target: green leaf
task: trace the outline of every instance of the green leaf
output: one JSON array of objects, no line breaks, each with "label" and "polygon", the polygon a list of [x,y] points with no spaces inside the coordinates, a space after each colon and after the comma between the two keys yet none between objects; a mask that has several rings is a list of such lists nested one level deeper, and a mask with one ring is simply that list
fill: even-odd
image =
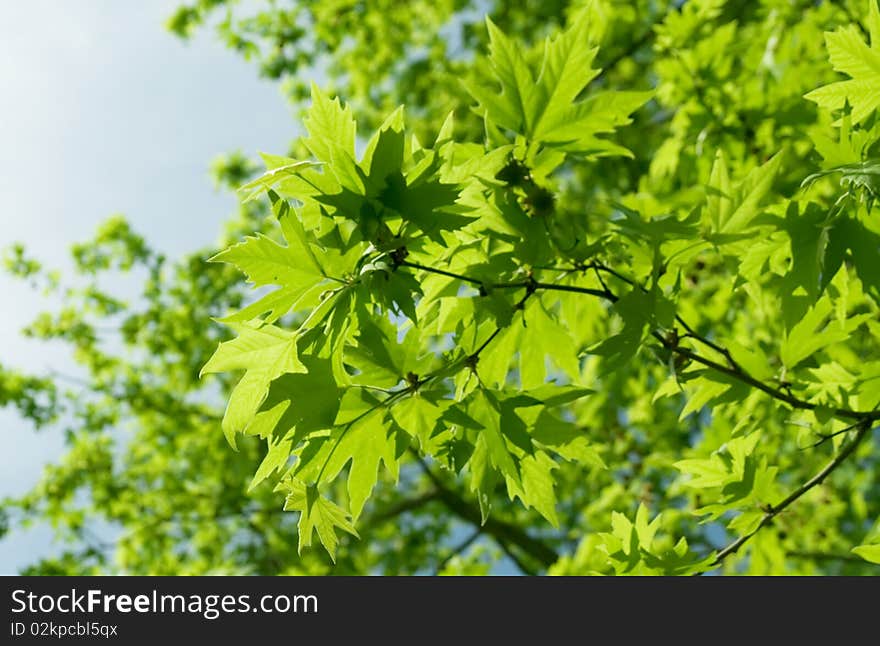
[{"label": "green leaf", "polygon": [[486,111],[487,117],[500,126],[518,132],[524,132],[528,130],[529,97],[534,86],[534,79],[518,45],[504,35],[487,16],[486,20],[490,41],[490,59],[492,68],[501,87],[500,95],[475,85],[468,85],[468,90]]},{"label": "green leaf", "polygon": [[283,374],[290,373],[307,372],[306,366],[299,360],[297,348],[297,335],[271,325],[258,328],[243,325],[232,327],[238,331],[238,338],[221,343],[213,355],[201,370],[200,375],[233,370],[246,370],[245,374],[231,393],[222,424],[224,432],[231,445],[235,446],[234,435],[244,430],[253,418],[268,394],[271,382]]},{"label": "green leaf", "polygon": [[851,116],[853,123],[860,123],[869,117],[880,104],[880,11],[875,0],[868,0],[869,12],[867,23],[870,34],[870,46],[864,41],[857,25],[848,25],[831,32],[825,32],[825,43],[833,69],[851,76],[850,80],[835,82],[812,91],[805,95],[806,98],[831,111],[842,109],[847,102],[853,107]]},{"label": "green leaf", "polygon": [[560,526],[556,510],[557,498],[554,490],[555,486],[555,481],[552,471],[557,468],[556,462],[543,452],[538,452],[533,455],[527,455],[522,459],[521,470],[522,490],[516,494],[526,506],[536,509],[554,528]]},{"label": "green leaf", "polygon": [[311,546],[315,531],[320,541],[334,562],[339,540],[335,530],[340,529],[356,537],[358,534],[345,511],[333,502],[320,495],[316,486],[308,486],[293,477],[278,485],[277,490],[287,493],[283,509],[301,512],[298,524],[299,540],[299,553],[305,547]]},{"label": "green leaf", "polygon": [[239,369],[263,371],[273,379],[285,373],[306,372],[306,367],[298,358],[296,343],[297,335],[272,325],[253,327],[243,325],[232,327],[238,331],[238,336],[232,340],[220,343],[216,351],[201,370],[201,375]]},{"label": "green leaf", "polygon": [[852,217],[842,217],[835,222],[829,233],[829,248],[834,247],[837,257],[842,261],[844,250],[849,249],[851,258],[854,268],[866,291],[871,295],[875,303],[880,303],[880,233],[868,228],[867,223]]},{"label": "green leaf", "polygon": [[596,447],[592,446],[586,436],[585,429],[574,423],[560,419],[556,416],[549,413],[546,409],[542,409],[535,419],[529,431],[534,441],[539,445],[550,450],[564,459],[594,468],[603,469],[607,468]]},{"label": "green leaf", "polygon": [[318,357],[308,356],[302,358],[308,369],[308,373],[293,373],[283,375],[273,381],[265,400],[244,431],[247,435],[255,435],[267,440],[269,449],[250,487],[255,487],[263,480],[283,468],[295,448],[312,433],[332,428],[340,406],[341,390],[335,382],[329,360]]},{"label": "green leaf", "polygon": [[869,545],[861,545],[856,547],[851,550],[853,553],[871,563],[880,564],[880,544],[875,544]]},{"label": "green leaf", "polygon": [[400,174],[406,155],[406,143],[404,131],[404,113],[403,108],[399,107],[388,116],[367,144],[361,161],[359,165],[368,178],[369,189],[367,195],[377,195],[385,186],[387,178],[393,173]]},{"label": "green leaf", "polygon": [[827,296],[819,300],[793,328],[785,336],[780,349],[780,357],[786,367],[793,368],[816,352],[829,345],[845,341],[855,329],[871,316],[869,315],[857,315],[841,321],[835,318],[828,320],[834,310],[830,300]]},{"label": "green leaf", "polygon": [[305,125],[309,136],[302,140],[304,144],[318,160],[325,163],[343,188],[360,194],[364,194],[364,184],[355,161],[356,124],[349,106],[343,107],[338,97],[332,100],[313,83],[312,88],[312,102],[305,119]]},{"label": "green leaf", "polygon": [[274,212],[280,223],[288,246],[282,246],[262,234],[251,236],[211,257],[209,262],[224,262],[234,265],[245,274],[254,287],[274,285],[280,287],[240,311],[224,318],[223,322],[246,322],[268,312],[265,322],[272,323],[296,306],[313,305],[325,282],[325,274],[312,249],[306,233],[295,212],[271,189],[269,195]]},{"label": "green leaf", "polygon": [[663,318],[670,309],[669,301],[653,290],[647,292],[635,287],[616,301],[613,307],[615,312],[620,315],[624,328],[618,333],[608,337],[590,350],[591,353],[605,357],[607,370],[616,370],[629,361],[637,354],[651,326],[656,322],[658,312]]},{"label": "green leaf", "polygon": [[417,393],[396,402],[391,410],[392,417],[402,429],[413,436],[420,437],[426,440],[430,437],[438,423],[446,404],[434,401],[423,393]]},{"label": "green leaf", "polygon": [[534,135],[535,139],[560,150],[592,156],[633,156],[629,150],[597,135],[612,133],[618,128],[632,123],[631,114],[647,102],[652,96],[651,92],[619,91],[606,91],[594,95],[569,107],[552,128],[548,126],[545,131]]},{"label": "green leaf", "polygon": [[283,469],[291,455],[292,442],[292,438],[288,436],[282,437],[271,437],[267,440],[268,448],[266,455],[257,470],[248,488],[248,492],[252,490],[275,472]]},{"label": "green leaf", "polygon": [[729,467],[717,456],[712,455],[709,459],[688,459],[675,462],[674,466],[683,473],[692,477],[687,483],[690,487],[700,489],[723,486],[730,478]]},{"label": "green leaf", "polygon": [[262,234],[258,234],[254,237],[248,236],[245,240],[213,256],[210,260],[216,262],[225,262],[233,264],[246,274],[249,281],[257,286],[270,285],[282,285],[286,288],[306,289],[322,278],[321,273],[311,264],[308,258],[297,257],[292,249],[279,245]]},{"label": "green leaf", "polygon": [[577,103],[576,99],[600,71],[590,68],[597,50],[589,45],[589,11],[582,11],[567,30],[546,42],[543,59],[537,78],[516,43],[505,35],[487,18],[490,41],[490,62],[501,92],[475,83],[467,83],[466,88],[482,109],[487,121],[522,135],[531,143],[539,143],[569,152],[593,155],[630,155],[627,150],[595,135],[613,132],[616,128],[631,123],[629,115],[653,96],[648,92],[602,92]]},{"label": "green leaf", "polygon": [[545,48],[544,60],[534,90],[530,87],[528,92],[533,114],[537,115],[533,120],[533,126],[526,132],[538,140],[552,140],[554,131],[566,125],[572,109],[572,105],[583,90],[598,74],[599,70],[590,68],[599,48],[589,46],[588,14],[584,11],[569,29],[548,39]]},{"label": "green leaf", "polygon": [[269,169],[262,175],[256,179],[243,185],[237,190],[244,195],[243,202],[248,202],[256,199],[265,192],[269,191],[276,184],[283,181],[288,178],[298,176],[303,170],[320,165],[320,162],[308,161],[299,161],[288,159],[284,164]]},{"label": "green leaf", "polygon": [[809,204],[803,213],[799,215],[797,203],[793,202],[788,207],[783,227],[789,235],[792,261],[785,288],[789,293],[801,288],[815,301],[831,280],[842,262],[842,257],[836,259],[826,251],[829,237],[828,228],[825,223],[826,213],[815,204]]},{"label": "green leaf", "polygon": [[[519,412],[524,409],[541,410],[542,402],[526,394],[478,389],[461,402],[450,406],[442,417],[449,424],[459,425],[471,436],[475,437],[473,451],[467,463],[471,474],[471,487],[480,502],[484,522],[488,515],[495,486],[499,481],[505,482],[509,499],[519,498],[526,507],[534,508],[552,524],[557,525],[555,482],[552,473],[557,467],[556,462],[544,451],[538,449],[530,434],[530,427]],[[587,459],[594,464],[597,457],[586,445],[562,431],[541,424],[535,427],[536,435],[555,450],[569,457],[586,455]],[[538,419],[548,420],[538,415]]]},{"label": "green leaf", "polygon": [[778,153],[760,167],[755,168],[738,183],[731,182],[723,153],[718,150],[707,189],[707,201],[703,217],[711,226],[717,240],[724,240],[716,234],[736,234],[746,229],[760,212],[759,207],[772,188],[780,168],[784,153]]},{"label": "green leaf", "polygon": [[[396,468],[397,428],[393,425],[389,425],[385,410],[380,408],[379,402],[362,389],[355,388],[346,392],[335,426],[326,442],[329,449],[320,474],[320,482],[331,482],[346,465],[350,463],[347,481],[351,513],[354,519],[358,518],[377,481],[379,464],[383,461],[387,469]],[[320,460],[323,454],[319,453],[315,459]]]},{"label": "green leaf", "polygon": [[503,426],[501,420],[502,415],[501,404],[495,394],[479,388],[476,392],[463,403],[463,410],[481,426],[478,436],[476,446],[485,448],[491,467],[498,471],[501,475],[517,484],[521,484],[521,479],[519,471],[519,456],[515,450],[516,443],[510,435],[514,430],[514,426]]}]

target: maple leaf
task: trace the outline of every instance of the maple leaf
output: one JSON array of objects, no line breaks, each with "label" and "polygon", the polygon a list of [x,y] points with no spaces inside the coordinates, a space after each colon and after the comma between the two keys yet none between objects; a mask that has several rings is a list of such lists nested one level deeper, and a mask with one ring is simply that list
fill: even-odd
[{"label": "maple leaf", "polygon": [[831,63],[834,69],[850,76],[850,80],[834,82],[810,92],[804,97],[831,111],[843,109],[847,101],[852,107],[851,119],[853,123],[860,123],[873,113],[880,103],[880,11],[875,0],[870,0],[867,22],[870,39],[870,45],[864,41],[856,25],[848,25],[831,32],[825,32],[825,41]]},{"label": "maple leaf", "polygon": [[631,123],[629,115],[653,95],[649,92],[631,92],[609,91],[597,93],[581,101],[576,100],[601,70],[590,67],[598,49],[589,46],[589,12],[582,12],[568,29],[545,43],[543,61],[536,76],[516,43],[505,35],[491,20],[487,18],[490,41],[490,62],[501,91],[473,83],[466,84],[466,88],[483,110],[488,120],[496,125],[526,136],[528,140],[565,151],[585,154],[630,155],[628,150],[596,135],[615,131],[616,127]]},{"label": "maple leaf", "polygon": [[315,531],[320,541],[334,562],[339,540],[335,530],[340,529],[356,537],[358,534],[345,510],[330,500],[320,495],[316,485],[309,486],[294,478],[289,478],[278,485],[276,489],[287,493],[284,510],[300,511],[298,527],[299,533],[299,553],[305,547],[311,546]]}]

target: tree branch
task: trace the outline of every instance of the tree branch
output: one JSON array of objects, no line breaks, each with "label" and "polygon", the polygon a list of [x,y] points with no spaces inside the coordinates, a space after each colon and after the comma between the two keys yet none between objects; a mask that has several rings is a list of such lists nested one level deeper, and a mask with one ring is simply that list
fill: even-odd
[{"label": "tree branch", "polygon": [[[651,334],[666,347],[677,354],[692,360],[702,365],[732,377],[769,395],[773,398],[783,402],[796,409],[807,410],[816,410],[820,405],[800,399],[778,389],[768,385],[753,377],[740,368],[736,367],[729,367],[702,356],[689,349],[673,345],[657,331]],[[860,421],[868,421],[880,418],[880,411],[855,411],[839,407],[831,407],[832,415],[839,418]]]},{"label": "tree branch", "polygon": [[433,267],[423,265],[404,260],[402,260],[397,263],[397,267],[407,267],[424,271],[460,280],[478,286],[483,286],[483,281],[481,280]]},{"label": "tree branch", "polygon": [[[803,400],[780,389],[767,384],[749,374],[735,360],[726,348],[700,335],[677,314],[675,320],[687,331],[687,336],[721,354],[729,364],[725,365],[704,356],[692,349],[680,346],[677,335],[666,336],[656,329],[650,333],[667,350],[746,384],[796,409],[815,411],[819,405]],[[842,449],[822,470],[779,503],[767,509],[756,528],[751,532],[740,537],[717,554],[713,565],[719,565],[725,558],[734,553],[786,508],[821,482],[849,457],[871,428],[871,422],[880,418],[880,410],[856,411],[840,407],[832,407],[832,416],[857,422],[850,429],[858,429],[855,438]],[[525,287],[528,291],[516,307],[521,307],[530,294],[538,290],[580,293],[601,298],[613,303],[620,299],[600,280],[603,289],[536,281],[531,280],[495,284],[494,288]],[[476,526],[481,520],[480,514],[443,485],[422,460],[417,456],[422,468],[438,489],[441,499],[453,511]],[[542,551],[548,547],[540,543],[533,545],[534,539],[515,528],[518,533],[511,542],[523,549],[546,567],[556,560],[556,554],[551,550],[552,556]],[[439,274],[483,287],[484,282],[475,278],[404,261],[401,266]],[[594,263],[565,271],[582,271],[589,269],[605,272],[616,277],[632,287],[646,291],[645,287],[600,263]],[[511,538],[509,532],[513,526],[498,526],[496,521],[488,519],[485,531],[499,542],[503,549]],[[476,356],[502,331],[499,327],[478,349]]]},{"label": "tree branch", "polygon": [[471,534],[457,545],[452,548],[449,553],[442,559],[438,563],[434,569],[434,576],[438,575],[449,562],[456,556],[460,554],[476,541],[482,533],[482,527],[475,529]]},{"label": "tree branch", "polygon": [[403,514],[414,510],[440,498],[438,490],[431,490],[419,495],[408,499],[404,499],[393,505],[370,516],[366,523],[368,525],[373,525],[393,519]]},{"label": "tree branch", "polygon": [[804,483],[778,504],[767,509],[756,528],[749,533],[743,535],[717,553],[713,566],[720,565],[724,559],[735,553],[761,529],[770,523],[780,513],[812,489],[821,483],[851,455],[871,429],[871,425],[865,420],[859,427],[855,436],[827,465],[808,481]]},{"label": "tree branch", "polygon": [[629,43],[627,47],[620,51],[603,65],[601,70],[592,81],[592,84],[602,79],[624,60],[630,57],[643,47],[651,42],[654,38],[656,34],[656,28],[665,21],[668,15],[676,9],[670,8],[667,12],[660,16],[639,36]]},{"label": "tree branch", "polygon": [[800,559],[810,559],[820,561],[837,561],[869,566],[880,567],[880,564],[873,563],[852,554],[843,554],[809,551],[796,551],[786,551],[787,556]]},{"label": "tree branch", "polygon": [[463,499],[460,495],[445,485],[440,477],[434,473],[421,456],[413,450],[411,452],[427,477],[438,491],[439,498],[449,510],[487,535],[492,537],[520,568],[527,574],[535,573],[511,548],[516,548],[523,554],[541,566],[547,568],[558,560],[558,555],[551,547],[527,534],[523,529],[516,525],[491,517],[483,523],[480,509]]},{"label": "tree branch", "polygon": [[[699,334],[677,314],[675,320],[687,331],[687,336],[724,356],[729,365],[719,363],[702,355],[691,349],[680,346],[677,341],[672,341],[655,329],[651,333],[667,350],[736,379],[796,409],[813,411],[820,405],[796,397],[780,389],[765,383],[749,374],[733,358],[729,350]],[[608,288],[598,289],[572,285],[535,281],[526,281],[504,282],[491,285],[492,288],[500,288],[523,287],[531,291],[541,290],[584,294],[604,299],[612,303],[616,302],[620,299]],[[856,411],[841,407],[832,407],[832,416],[857,422],[865,420],[870,421],[880,419],[880,410],[864,411]],[[469,283],[484,286],[484,281],[464,275],[405,261],[399,265],[462,280]],[[587,269],[596,269],[613,275],[633,287],[646,291],[645,287],[600,263],[592,263],[585,266],[563,271],[583,271]],[[497,335],[500,329],[490,336],[489,341]]]}]

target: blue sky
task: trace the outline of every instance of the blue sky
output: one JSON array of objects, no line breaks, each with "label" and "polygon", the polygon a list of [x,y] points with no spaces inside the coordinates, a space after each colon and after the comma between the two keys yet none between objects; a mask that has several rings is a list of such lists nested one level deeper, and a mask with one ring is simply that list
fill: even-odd
[{"label": "blue sky", "polygon": [[[251,156],[258,151],[284,152],[298,128],[277,86],[258,77],[255,68],[225,48],[208,31],[185,45],[164,30],[161,23],[181,0],[151,0],[147,2],[30,0],[2,5],[0,25],[0,249],[17,240],[25,243],[34,257],[63,270],[70,244],[90,237],[98,223],[113,213],[122,213],[151,244],[174,257],[216,240],[225,218],[235,209],[233,196],[215,190],[206,170],[212,157],[238,148]],[[0,363],[33,371],[72,368],[72,362],[61,348],[23,339],[18,333],[38,312],[53,305],[29,288],[0,274]],[[10,411],[0,410],[0,497],[23,492],[36,480],[44,463],[61,454],[60,433],[34,431]],[[50,530],[42,526],[27,532],[15,532],[0,542],[0,574],[14,573],[20,566],[53,551]]]}]

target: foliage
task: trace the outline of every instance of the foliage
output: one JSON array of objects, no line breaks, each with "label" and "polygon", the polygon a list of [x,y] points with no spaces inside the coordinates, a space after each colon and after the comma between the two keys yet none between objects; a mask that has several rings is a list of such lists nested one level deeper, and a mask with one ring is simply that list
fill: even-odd
[{"label": "foliage", "polygon": [[[231,45],[258,60],[264,73],[289,78],[307,133],[283,155],[263,155],[266,172],[248,182],[251,163],[236,153],[215,165],[217,180],[241,184],[242,210],[207,267],[202,252],[172,265],[117,219],[74,253],[88,285],[65,290],[65,309],[37,320],[30,333],[71,342],[87,372],[82,392],[62,392],[54,381],[3,372],[0,397],[43,425],[55,419],[69,428],[69,452],[28,495],[7,505],[19,520],[50,518],[82,553],[43,563],[36,571],[339,573],[487,572],[501,564],[553,574],[876,573],[880,495],[874,426],[880,415],[880,362],[876,347],[880,309],[875,35],[880,34],[880,11],[874,2],[693,1],[685,2],[500,3],[484,24],[467,3],[355,3],[235,4],[213,0],[180,9],[169,26],[184,37],[226,5],[219,28]],[[99,273],[142,271],[145,289],[133,307],[99,289]],[[42,268],[17,248],[7,264],[27,280],[39,280]],[[118,322],[124,353],[100,341],[94,320]],[[97,517],[119,532],[107,549],[88,538]],[[320,67],[336,91],[300,85],[307,67]]]}]

